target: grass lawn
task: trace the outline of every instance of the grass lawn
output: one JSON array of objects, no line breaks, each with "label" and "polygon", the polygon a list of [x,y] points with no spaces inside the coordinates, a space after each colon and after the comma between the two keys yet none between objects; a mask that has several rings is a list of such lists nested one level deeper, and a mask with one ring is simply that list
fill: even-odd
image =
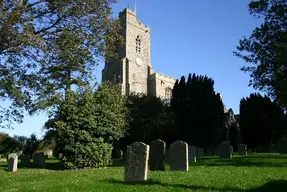
[{"label": "grass lawn", "polygon": [[56,191],[97,191],[95,192],[108,191],[114,192],[123,191],[143,191],[147,192],[184,191],[200,191],[204,192],[209,191],[232,191],[237,192],[241,191],[256,192],[268,191],[272,192],[287,191],[287,155],[271,154],[254,154],[244,157],[235,156],[232,160],[223,160],[216,157],[203,157],[199,158],[197,163],[190,165],[190,170],[187,172],[173,172],[168,170],[164,172],[157,171],[148,173],[148,181],[141,184],[128,184],[123,182],[124,168],[118,161],[116,166],[100,169],[64,170],[59,170],[59,165],[57,160],[47,160],[48,169],[18,168],[17,173],[6,172],[7,163],[0,163],[0,192],[13,191],[21,191],[25,192],[30,191]]}]

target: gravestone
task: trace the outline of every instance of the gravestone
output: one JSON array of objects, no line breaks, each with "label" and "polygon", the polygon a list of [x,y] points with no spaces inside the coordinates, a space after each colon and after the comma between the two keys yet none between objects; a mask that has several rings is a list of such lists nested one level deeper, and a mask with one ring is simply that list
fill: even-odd
[{"label": "gravestone", "polygon": [[[271,144],[263,144],[256,146],[256,150],[255,148],[256,153],[273,153],[277,152],[277,147],[276,149],[275,145]],[[284,150],[284,147],[283,148]],[[287,154],[287,151],[286,152]]]},{"label": "gravestone", "polygon": [[171,170],[176,171],[188,171],[189,167],[188,154],[188,144],[182,141],[174,141],[170,146],[168,152],[168,156],[170,167]]},{"label": "gravestone", "polygon": [[287,138],[281,138],[283,139],[279,139],[276,146],[277,151],[281,154],[287,154]]},{"label": "gravestone", "polygon": [[28,154],[23,154],[20,156],[21,164],[24,166],[29,166],[30,164],[31,156]]},{"label": "gravestone", "polygon": [[205,153],[203,148],[196,148],[196,157],[206,156],[205,155]]},{"label": "gravestone", "polygon": [[195,146],[189,145],[188,148],[188,153],[189,165],[191,163],[195,163],[196,161],[196,147]]},{"label": "gravestone", "polygon": [[40,153],[35,153],[34,156],[34,163],[36,167],[42,168],[46,167],[45,158],[45,156],[43,152],[38,152]]},{"label": "gravestone", "polygon": [[238,147],[238,154],[242,156],[246,156],[247,154],[247,146],[244,144],[240,144]]},{"label": "gravestone", "polygon": [[149,145],[147,145],[141,142],[135,142],[130,145],[127,146],[127,150],[125,160],[125,167],[124,180],[128,182],[138,182],[147,180],[148,167],[149,149]]},{"label": "gravestone", "polygon": [[218,154],[220,158],[226,158],[231,159],[232,157],[232,147],[230,143],[226,141],[223,141],[218,147]]},{"label": "gravestone", "polygon": [[165,159],[166,143],[163,141],[158,139],[151,142],[150,146],[149,161],[149,169],[152,171],[160,170],[161,171],[165,171]]},{"label": "gravestone", "polygon": [[62,153],[59,153],[58,158],[61,159],[62,159],[63,155]]},{"label": "gravestone", "polygon": [[8,154],[7,158],[7,162],[8,161],[10,157],[15,156],[15,155],[18,156],[16,153],[10,153],[12,154]]},{"label": "gravestone", "polygon": [[17,170],[18,160],[18,156],[15,154],[9,154],[8,157],[8,171],[11,172],[16,172]]},{"label": "gravestone", "polygon": [[119,149],[113,149],[112,153],[112,157],[116,159],[123,159],[123,151]]}]

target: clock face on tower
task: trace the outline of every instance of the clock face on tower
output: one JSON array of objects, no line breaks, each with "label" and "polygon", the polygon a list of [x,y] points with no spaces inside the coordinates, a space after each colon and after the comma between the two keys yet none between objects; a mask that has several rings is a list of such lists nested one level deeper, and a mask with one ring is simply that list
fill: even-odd
[{"label": "clock face on tower", "polygon": [[142,59],[138,57],[137,59],[136,57],[136,63],[139,67],[140,66],[143,64],[143,60]]}]

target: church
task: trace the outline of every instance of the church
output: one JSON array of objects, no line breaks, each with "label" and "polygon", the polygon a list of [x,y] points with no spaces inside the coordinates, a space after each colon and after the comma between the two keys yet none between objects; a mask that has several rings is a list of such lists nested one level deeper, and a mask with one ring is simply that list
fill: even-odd
[{"label": "church", "polygon": [[164,100],[169,100],[171,97],[173,87],[176,80],[175,78],[171,77],[155,72],[151,63],[150,32],[150,27],[145,25],[136,17],[136,13],[128,8],[127,8],[118,14],[122,27],[122,32],[124,39],[124,45],[122,49],[118,50],[119,59],[114,59],[110,62],[105,61],[105,66],[102,72],[102,81],[108,81],[120,84],[123,95],[140,94],[150,95],[158,97]]}]

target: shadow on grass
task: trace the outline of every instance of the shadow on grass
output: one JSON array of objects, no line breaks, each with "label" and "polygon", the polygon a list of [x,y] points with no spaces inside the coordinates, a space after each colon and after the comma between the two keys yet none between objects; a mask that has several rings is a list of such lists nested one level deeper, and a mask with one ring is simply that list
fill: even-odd
[{"label": "shadow on grass", "polygon": [[233,166],[237,167],[242,166],[247,166],[266,167],[285,167],[287,166],[286,161],[287,157],[278,156],[274,155],[276,156],[245,156],[243,157],[237,156],[231,159],[222,159],[218,157],[214,157],[202,158],[198,159],[197,163],[193,163],[189,165],[191,166]]},{"label": "shadow on grass", "polygon": [[133,185],[149,185],[147,186],[157,185],[165,187],[170,187],[179,189],[184,190],[199,190],[206,191],[204,190],[211,191],[222,191],[241,192],[243,191],[248,192],[269,192],[273,191],[280,192],[286,191],[287,185],[287,181],[285,180],[274,180],[267,183],[259,187],[246,190],[238,189],[240,188],[226,187],[222,188],[214,187],[209,187],[194,185],[178,184],[174,184],[162,183],[162,182],[150,179],[146,181],[142,182],[128,182],[122,181],[120,180],[110,179],[107,181],[114,184]]}]

